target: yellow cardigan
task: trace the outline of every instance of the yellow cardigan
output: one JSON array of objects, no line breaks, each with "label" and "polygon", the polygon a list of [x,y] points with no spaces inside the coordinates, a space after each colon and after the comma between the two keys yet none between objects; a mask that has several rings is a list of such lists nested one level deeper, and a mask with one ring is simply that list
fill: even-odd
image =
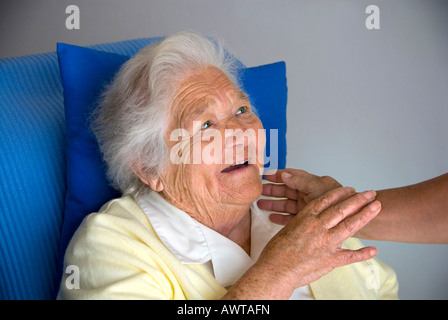
[{"label": "yellow cardigan", "polygon": [[[218,299],[226,293],[226,289],[218,283],[203,264],[182,264],[165,246],[158,237],[143,211],[131,197],[123,197],[109,202],[99,212],[87,216],[74,236],[66,252],[64,269],[58,299],[180,299],[205,300]],[[309,285],[314,299],[397,299],[398,284],[394,271],[378,259],[374,259],[338,268]],[[355,249],[363,246],[358,240],[351,238],[344,243],[345,248]]]}]

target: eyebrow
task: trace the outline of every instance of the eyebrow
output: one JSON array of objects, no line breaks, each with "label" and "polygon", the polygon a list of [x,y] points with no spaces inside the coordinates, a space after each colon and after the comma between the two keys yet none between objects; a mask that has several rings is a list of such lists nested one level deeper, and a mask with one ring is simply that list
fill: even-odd
[{"label": "eyebrow", "polygon": [[185,117],[184,121],[188,121],[187,122],[191,119],[195,119],[197,117],[201,116],[209,107],[209,103],[205,102],[203,102],[200,107],[195,108],[195,110],[190,113]]},{"label": "eyebrow", "polygon": [[238,91],[238,97],[242,100],[248,100],[249,102],[249,97],[247,93],[240,89]]}]

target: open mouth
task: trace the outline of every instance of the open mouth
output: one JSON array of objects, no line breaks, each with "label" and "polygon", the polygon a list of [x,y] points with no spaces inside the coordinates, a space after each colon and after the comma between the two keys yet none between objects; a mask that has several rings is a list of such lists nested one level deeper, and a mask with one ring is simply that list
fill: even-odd
[{"label": "open mouth", "polygon": [[229,172],[243,168],[248,166],[248,160],[244,161],[238,162],[226,168],[221,171],[222,173],[227,172]]}]

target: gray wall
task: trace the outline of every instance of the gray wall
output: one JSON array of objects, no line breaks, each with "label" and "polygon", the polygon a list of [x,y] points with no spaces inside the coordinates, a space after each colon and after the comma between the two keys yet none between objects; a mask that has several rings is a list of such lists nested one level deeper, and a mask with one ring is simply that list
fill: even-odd
[{"label": "gray wall", "polygon": [[[344,184],[354,186],[359,190],[388,188],[414,183],[448,172],[448,1],[332,1],[194,0],[188,1],[100,0],[80,1],[52,0],[0,1],[0,57],[22,55],[55,50],[56,41],[81,45],[163,35],[186,29],[196,30],[223,38],[229,49],[249,67],[285,59],[287,64],[289,93],[288,116],[288,152],[287,165],[321,175],[331,175]],[[383,242],[367,242],[379,248],[379,257],[394,267],[400,281],[400,296],[404,299],[448,299],[448,245],[420,245]],[[80,7],[80,30],[65,29],[65,7],[74,3]],[[380,30],[367,30],[365,8],[374,3],[380,8]]]}]

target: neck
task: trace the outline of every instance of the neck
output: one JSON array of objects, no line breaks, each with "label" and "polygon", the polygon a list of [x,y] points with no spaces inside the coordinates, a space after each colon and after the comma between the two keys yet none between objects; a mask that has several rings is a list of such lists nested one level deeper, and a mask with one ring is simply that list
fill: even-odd
[{"label": "neck", "polygon": [[194,203],[197,205],[191,208],[187,207],[168,194],[161,192],[160,194],[167,200],[180,209],[184,211],[197,221],[221,234],[239,245],[250,255],[251,218],[250,205],[234,205],[216,204],[212,205],[208,203],[202,206],[198,205],[199,201]]},{"label": "neck", "polygon": [[198,221],[203,224],[212,229],[236,243],[241,247],[250,255],[251,224],[251,216],[250,205],[246,206],[224,206],[221,208],[214,207],[213,212],[205,214],[189,214]]},{"label": "neck", "polygon": [[240,221],[230,232],[226,237],[233,241],[242,247],[243,251],[244,249],[248,255],[250,255],[251,239],[251,213],[249,209],[247,213]]}]

